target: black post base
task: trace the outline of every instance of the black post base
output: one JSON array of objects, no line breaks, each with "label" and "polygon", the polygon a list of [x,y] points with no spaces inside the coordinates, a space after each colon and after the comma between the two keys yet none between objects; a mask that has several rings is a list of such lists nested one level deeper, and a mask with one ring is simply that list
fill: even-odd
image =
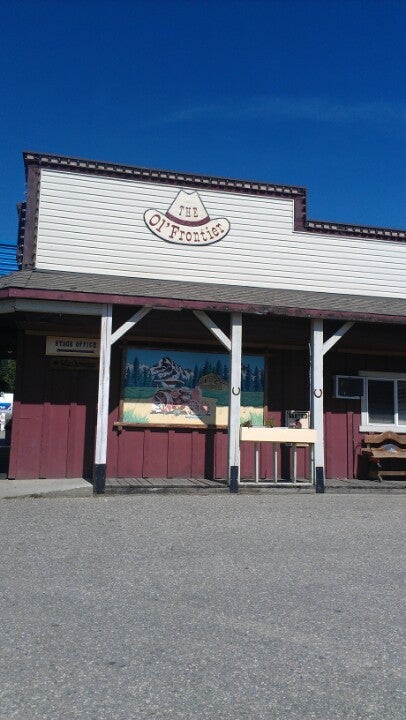
[{"label": "black post base", "polygon": [[231,466],[230,471],[230,493],[239,493],[238,476],[239,470],[238,466]]},{"label": "black post base", "polygon": [[100,494],[104,493],[105,489],[106,473],[106,464],[94,464],[93,483],[93,489],[96,494]]},{"label": "black post base", "polygon": [[324,469],[324,468],[320,466],[316,466],[315,471],[315,478],[316,482],[315,485],[316,493],[324,493],[325,491]]}]

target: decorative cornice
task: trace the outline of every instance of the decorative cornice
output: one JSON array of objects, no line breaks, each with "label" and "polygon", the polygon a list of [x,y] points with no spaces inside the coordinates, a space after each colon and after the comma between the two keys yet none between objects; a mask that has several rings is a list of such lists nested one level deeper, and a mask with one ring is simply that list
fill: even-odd
[{"label": "decorative cornice", "polygon": [[400,230],[350,224],[312,220],[305,220],[305,229],[311,232],[316,232],[324,234],[329,234],[351,236],[353,235],[370,238],[376,238],[388,240],[395,240],[406,241],[406,230]]},{"label": "decorative cornice", "polygon": [[17,244],[16,259],[18,267],[21,271],[23,261],[24,241],[25,232],[26,210],[26,202],[22,202],[17,205],[18,221],[18,231]]},{"label": "decorative cornice", "polygon": [[294,229],[298,231],[352,237],[362,237],[366,238],[402,242],[406,242],[406,230],[372,227],[326,221],[308,220],[306,216],[307,196],[306,188],[294,186],[278,185],[262,182],[155,169],[151,169],[115,163],[26,151],[23,155],[26,171],[32,166],[103,175],[111,177],[124,177],[149,182],[155,182],[200,188],[210,188],[230,192],[275,197],[284,197],[294,200]]},{"label": "decorative cornice", "polygon": [[28,151],[23,153],[24,162],[26,167],[31,164],[49,168],[57,168],[65,170],[72,170],[112,176],[129,177],[135,179],[149,181],[200,187],[212,187],[226,191],[273,195],[293,197],[306,195],[306,189],[294,186],[276,185],[262,182],[203,175],[174,171],[151,169],[101,161],[38,153]]}]

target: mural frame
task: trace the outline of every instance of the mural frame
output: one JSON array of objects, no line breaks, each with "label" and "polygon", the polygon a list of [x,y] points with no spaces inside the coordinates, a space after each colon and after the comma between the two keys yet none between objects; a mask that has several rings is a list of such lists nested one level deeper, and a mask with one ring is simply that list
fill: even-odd
[{"label": "mural frame", "polygon": [[[224,429],[228,427],[229,384],[225,374],[229,372],[229,354],[210,347],[191,348],[168,345],[163,346],[130,344],[122,346],[122,372],[119,407],[119,426],[178,429]],[[265,401],[267,385],[267,355],[263,352],[243,353],[242,370],[241,421],[250,421],[253,426],[262,426],[267,408]]]}]

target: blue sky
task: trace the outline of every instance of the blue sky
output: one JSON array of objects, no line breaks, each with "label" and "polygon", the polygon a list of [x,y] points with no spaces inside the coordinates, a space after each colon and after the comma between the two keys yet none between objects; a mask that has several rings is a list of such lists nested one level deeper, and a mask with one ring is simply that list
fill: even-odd
[{"label": "blue sky", "polygon": [[0,0],[1,19],[0,66],[0,242],[15,242],[17,227],[15,204],[24,197],[24,174],[21,154],[24,149],[163,168],[305,186],[309,193],[309,218],[405,228],[405,184],[406,111],[405,54],[406,0],[143,0]]}]

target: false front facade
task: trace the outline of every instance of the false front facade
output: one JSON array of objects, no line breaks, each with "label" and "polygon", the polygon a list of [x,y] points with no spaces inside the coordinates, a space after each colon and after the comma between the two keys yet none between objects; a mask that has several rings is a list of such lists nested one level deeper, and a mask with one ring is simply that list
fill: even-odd
[{"label": "false front facade", "polygon": [[[14,343],[18,366],[9,472],[12,478],[92,476],[98,492],[103,490],[106,477],[161,478],[188,477],[222,479],[226,482],[298,480],[315,484],[322,491],[325,477],[348,478],[365,476],[368,470],[363,448],[366,434],[387,430],[406,432],[406,347],[405,232],[311,221],[306,218],[306,191],[301,188],[153,170],[26,152],[27,200],[20,213],[20,270],[0,280],[1,323]],[[240,442],[240,426],[315,429],[314,442],[275,444]]]}]

